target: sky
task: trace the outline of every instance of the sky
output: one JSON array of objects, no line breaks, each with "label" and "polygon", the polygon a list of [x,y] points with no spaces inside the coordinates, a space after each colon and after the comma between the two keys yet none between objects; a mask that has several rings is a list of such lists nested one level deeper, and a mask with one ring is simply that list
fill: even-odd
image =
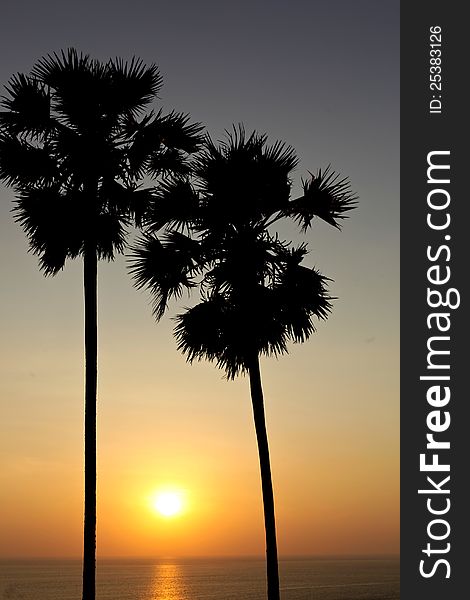
[{"label": "sky", "polygon": [[[192,119],[204,123],[212,137],[219,140],[227,128],[239,123],[292,145],[300,158],[293,191],[299,191],[301,177],[328,165],[349,178],[360,202],[341,232],[319,222],[303,237],[289,224],[279,228],[283,237],[309,242],[309,262],[333,280],[330,290],[336,298],[332,315],[306,344],[291,346],[289,356],[261,361],[272,465],[280,555],[393,554],[399,551],[399,0],[265,1],[96,2],[3,1],[0,25],[0,83],[2,87],[14,72],[28,72],[40,56],[72,46],[99,59],[136,56],[159,65],[164,81],[159,106],[191,113]],[[147,292],[134,290],[123,258],[99,266],[98,514],[97,556],[204,556],[263,555],[264,537],[258,460],[247,378],[228,383],[211,363],[187,364],[174,343],[171,318],[189,301],[184,297],[157,326],[152,317]],[[83,298],[81,261],[70,262],[55,278],[44,278],[21,230],[11,216],[13,191],[0,184],[0,557],[79,557],[82,550],[83,456]],[[185,499],[182,513],[167,519],[155,511],[152,499],[158,490],[177,490]]]}]

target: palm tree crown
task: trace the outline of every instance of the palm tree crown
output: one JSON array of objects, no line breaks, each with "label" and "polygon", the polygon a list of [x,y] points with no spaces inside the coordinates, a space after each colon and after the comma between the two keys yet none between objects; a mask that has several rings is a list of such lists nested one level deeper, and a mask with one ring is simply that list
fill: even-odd
[{"label": "palm tree crown", "polygon": [[[161,318],[171,297],[179,297],[185,289],[201,284],[201,302],[178,316],[175,331],[179,347],[190,361],[205,358],[215,362],[232,378],[245,370],[252,354],[279,355],[287,352],[288,341],[303,342],[315,331],[314,318],[325,319],[332,307],[326,287],[327,279],[316,270],[301,264],[308,250],[305,244],[295,247],[279,238],[272,228],[282,218],[292,218],[305,230],[310,227],[314,218],[320,218],[339,229],[339,223],[354,206],[356,200],[346,179],[340,178],[329,167],[303,182],[303,195],[291,200],[291,173],[298,163],[293,149],[279,142],[268,147],[266,136],[254,133],[247,137],[241,127],[228,134],[227,140],[217,145],[209,138],[193,164],[194,179],[178,177],[167,183],[153,202],[149,212],[150,228],[135,250],[130,264],[137,286],[149,286],[152,292],[155,316]],[[157,235],[164,228],[163,237]]]},{"label": "palm tree crown", "polygon": [[102,63],[72,49],[42,58],[34,67],[29,75],[19,74],[12,77],[7,86],[7,95],[2,101],[4,111],[0,113],[0,178],[17,191],[15,216],[26,232],[33,252],[39,255],[40,265],[45,274],[55,274],[63,268],[66,260],[82,255],[87,239],[94,242],[98,259],[111,259],[123,250],[127,226],[132,223],[140,224],[153,190],[139,187],[143,177],[186,172],[185,154],[196,151],[200,140],[200,125],[189,123],[186,114],[150,112],[142,117],[142,112],[155,98],[163,82],[156,65],[145,66],[140,59],[132,59],[128,64],[119,59]]}]

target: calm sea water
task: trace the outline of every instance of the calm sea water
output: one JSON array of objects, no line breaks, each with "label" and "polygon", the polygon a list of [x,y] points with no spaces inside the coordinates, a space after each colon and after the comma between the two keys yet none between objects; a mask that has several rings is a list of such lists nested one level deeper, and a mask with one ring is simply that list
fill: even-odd
[{"label": "calm sea water", "polygon": [[[265,600],[265,565],[262,559],[177,559],[139,560],[99,560],[97,571],[97,600]],[[282,600],[399,600],[399,559],[340,559],[300,558],[280,560],[281,590]],[[28,561],[0,561],[0,600],[81,600],[81,561],[44,560]]]}]

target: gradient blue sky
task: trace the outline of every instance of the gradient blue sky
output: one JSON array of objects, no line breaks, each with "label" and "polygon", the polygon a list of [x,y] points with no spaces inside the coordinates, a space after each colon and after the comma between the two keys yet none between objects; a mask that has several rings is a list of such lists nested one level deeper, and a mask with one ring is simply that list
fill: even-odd
[{"label": "gradient blue sky", "polygon": [[[217,139],[235,122],[293,144],[299,156],[295,191],[306,172],[329,164],[349,178],[361,201],[341,233],[319,222],[305,237],[311,249],[310,262],[334,280],[330,291],[338,297],[331,318],[305,346],[293,348],[289,357],[262,362],[277,502],[281,554],[398,552],[399,102],[399,2],[394,0],[219,2],[44,2],[3,1],[0,25],[0,81],[3,85],[14,72],[28,72],[38,57],[73,45],[99,59],[136,56],[159,65],[165,82],[161,94],[163,107],[188,112]],[[263,546],[257,459],[246,380],[227,383],[212,365],[188,366],[176,351],[169,318],[154,326],[145,293],[133,290],[122,259],[100,266],[99,505],[98,553],[105,554],[261,554]],[[43,279],[22,232],[10,217],[12,191],[0,186],[1,349],[0,369],[0,555],[80,555],[83,367],[81,266],[78,260],[54,279]],[[147,528],[139,500],[154,488],[169,482],[187,488],[194,498],[191,535]],[[210,532],[204,545],[194,541],[198,530]],[[300,240],[294,228],[285,224],[280,232]],[[237,497],[238,510],[227,510],[230,497]],[[117,534],[115,522],[125,523]]]}]

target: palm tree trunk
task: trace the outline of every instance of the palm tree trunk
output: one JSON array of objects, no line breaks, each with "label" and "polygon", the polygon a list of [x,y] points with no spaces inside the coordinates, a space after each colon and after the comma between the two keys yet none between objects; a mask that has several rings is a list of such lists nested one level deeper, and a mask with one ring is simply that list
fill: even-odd
[{"label": "palm tree trunk", "polygon": [[276,535],[274,501],[268,442],[266,427],[263,395],[258,354],[252,360],[249,367],[250,385],[254,419],[258,446],[261,476],[263,500],[266,541],[267,575],[267,600],[280,600],[278,564]]},{"label": "palm tree trunk", "polygon": [[85,434],[85,490],[84,523],[83,583],[83,600],[95,600],[96,541],[96,414],[97,392],[97,261],[96,246],[92,243],[88,243],[84,252],[84,302],[85,324]]}]

